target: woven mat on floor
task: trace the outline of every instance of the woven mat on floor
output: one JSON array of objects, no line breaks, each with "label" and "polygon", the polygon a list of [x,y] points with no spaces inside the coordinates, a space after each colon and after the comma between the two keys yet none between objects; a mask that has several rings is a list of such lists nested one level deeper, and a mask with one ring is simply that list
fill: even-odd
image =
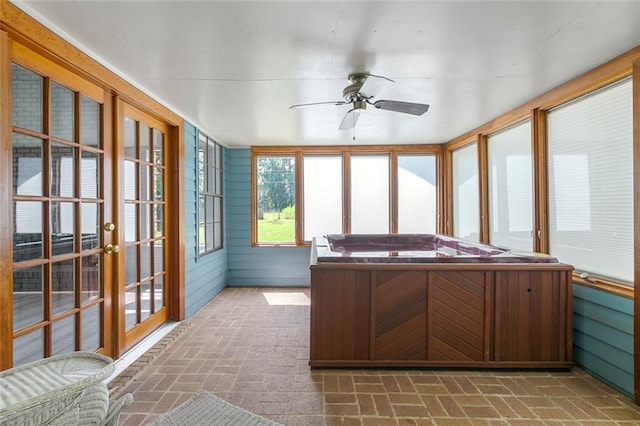
[{"label": "woven mat on floor", "polygon": [[279,423],[275,422],[243,409],[223,400],[211,393],[206,391],[201,391],[180,405],[154,420],[150,425],[157,426],[165,425],[178,426],[194,426],[198,425],[217,426],[283,426]]}]

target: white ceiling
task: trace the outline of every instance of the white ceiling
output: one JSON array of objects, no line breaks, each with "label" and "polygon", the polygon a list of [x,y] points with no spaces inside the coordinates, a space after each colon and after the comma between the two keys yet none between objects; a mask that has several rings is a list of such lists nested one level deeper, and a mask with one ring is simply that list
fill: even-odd
[{"label": "white ceiling", "polygon": [[354,133],[358,144],[444,143],[640,44],[640,2],[518,1],[333,1],[173,1],[27,0],[14,3],[168,106],[226,146],[352,144],[353,132],[337,129],[349,106],[321,106],[290,110],[292,104],[340,100],[350,72],[368,72],[392,78],[396,82],[373,100],[388,99],[431,104],[429,112],[419,117],[369,108],[360,118]]}]

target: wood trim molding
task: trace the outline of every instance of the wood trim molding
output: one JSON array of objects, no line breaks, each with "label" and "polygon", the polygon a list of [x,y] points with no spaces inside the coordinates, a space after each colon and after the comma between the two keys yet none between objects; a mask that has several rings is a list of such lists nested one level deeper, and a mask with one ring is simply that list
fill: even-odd
[{"label": "wood trim molding", "polygon": [[[640,59],[633,64],[633,140],[634,202],[634,281],[635,285],[640,284]],[[634,299],[634,390],[635,402],[640,404],[640,292],[634,292]]]},{"label": "wood trim molding", "polygon": [[168,234],[170,241],[170,261],[169,265],[171,277],[171,295],[169,299],[169,316],[172,320],[180,321],[185,319],[186,294],[185,271],[185,229],[184,225],[185,221],[185,193],[184,189],[185,175],[184,165],[185,161],[184,124],[180,122],[179,126],[169,126],[169,146],[170,162],[167,166],[167,173],[171,178],[171,182],[168,187],[168,209],[171,215],[171,225]]},{"label": "wood trim molding", "polygon": [[12,201],[12,143],[11,91],[11,73],[10,42],[6,32],[0,30],[0,203],[4,206],[0,211],[0,242],[0,265],[4,265],[0,269],[0,328],[0,371],[10,368],[13,362],[13,338],[12,334],[13,326],[13,278],[11,265],[13,261],[13,248],[11,244],[5,243],[13,240],[12,229],[13,206]]},{"label": "wood trim molding", "polygon": [[547,172],[546,135],[546,111],[535,109],[531,113],[532,151],[533,204],[534,227],[533,232],[534,251],[544,253],[548,253],[549,248],[548,241],[548,234],[547,213],[548,209],[547,200],[548,189]]},{"label": "wood trim molding", "polygon": [[479,226],[479,241],[488,244],[490,239],[489,208],[488,166],[488,136],[483,134],[477,136],[478,168],[478,177],[479,211],[479,217],[480,221]]},{"label": "wood trim molding", "polygon": [[443,145],[443,171],[442,173],[444,177],[443,184],[443,225],[442,232],[447,235],[453,235],[453,191],[452,156],[453,150],[446,149]]}]

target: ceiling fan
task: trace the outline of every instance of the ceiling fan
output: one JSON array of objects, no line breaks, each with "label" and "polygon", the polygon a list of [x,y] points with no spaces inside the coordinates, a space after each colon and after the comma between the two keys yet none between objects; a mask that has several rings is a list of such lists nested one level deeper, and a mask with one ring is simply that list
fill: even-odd
[{"label": "ceiling fan", "polygon": [[419,116],[425,113],[429,108],[428,104],[413,103],[400,101],[386,100],[378,100],[374,102],[372,100],[382,87],[394,81],[386,77],[365,73],[354,73],[349,75],[348,80],[352,83],[343,89],[343,95],[344,101],[331,101],[292,105],[288,109],[327,104],[332,104],[338,106],[351,104],[352,108],[345,115],[339,127],[340,130],[355,128],[361,111],[366,110],[367,104],[371,105],[378,109],[387,110]]}]

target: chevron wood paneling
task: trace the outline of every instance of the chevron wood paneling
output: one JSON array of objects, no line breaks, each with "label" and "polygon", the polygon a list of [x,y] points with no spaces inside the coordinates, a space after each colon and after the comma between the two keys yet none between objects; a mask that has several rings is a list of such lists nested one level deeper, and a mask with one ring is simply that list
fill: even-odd
[{"label": "chevron wood paneling", "polygon": [[372,303],[374,314],[374,334],[373,359],[380,360],[426,360],[426,316],[427,302],[426,271],[374,271]]},{"label": "chevron wood paneling", "polygon": [[477,271],[465,271],[465,274],[455,271],[429,272],[429,292],[430,296],[429,311],[429,360],[471,360],[480,361],[484,359],[485,349],[485,273]]}]

